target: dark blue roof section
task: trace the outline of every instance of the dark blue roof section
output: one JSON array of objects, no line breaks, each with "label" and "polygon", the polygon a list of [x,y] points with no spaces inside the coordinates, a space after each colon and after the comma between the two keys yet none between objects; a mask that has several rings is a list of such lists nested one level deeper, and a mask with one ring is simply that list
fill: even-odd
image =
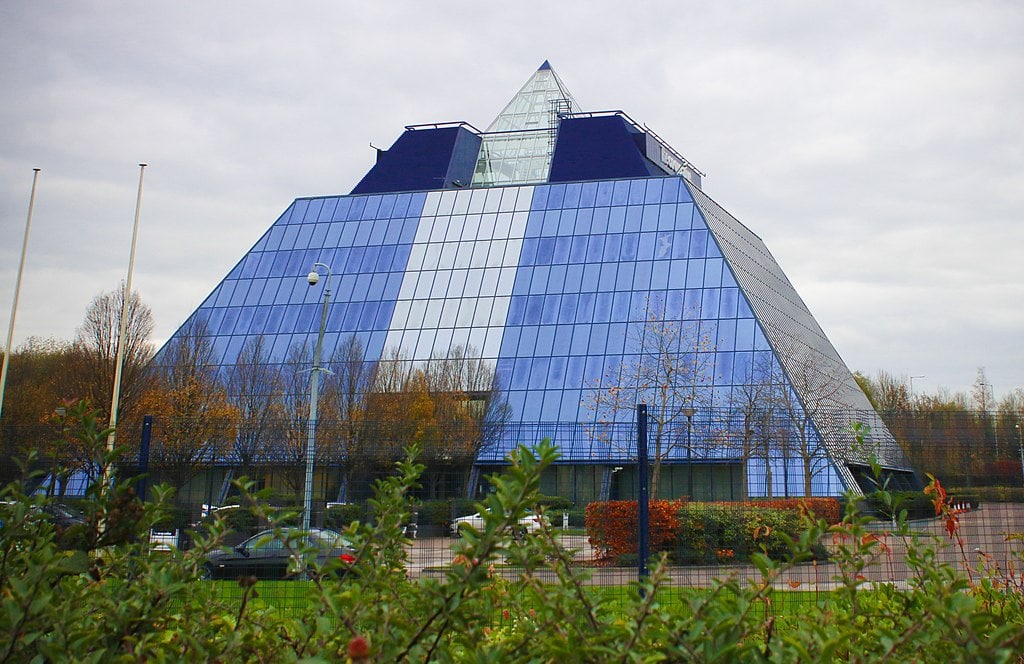
[{"label": "dark blue roof section", "polygon": [[538,71],[549,70],[551,69],[551,66],[548,60],[545,60],[542,64],[538,69]]},{"label": "dark blue roof section", "polygon": [[388,150],[379,153],[377,162],[350,194],[363,194],[442,189],[467,185],[471,182],[481,138],[463,125],[407,129]]},{"label": "dark blue roof section", "polygon": [[552,183],[586,180],[656,176],[664,176],[668,174],[644,156],[644,147],[647,135],[632,126],[620,115],[563,118],[560,124],[548,181]]}]

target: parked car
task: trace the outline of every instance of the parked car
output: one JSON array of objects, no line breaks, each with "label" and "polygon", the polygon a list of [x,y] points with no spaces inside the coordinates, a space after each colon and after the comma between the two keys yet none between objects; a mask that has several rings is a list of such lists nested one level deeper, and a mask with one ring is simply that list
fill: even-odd
[{"label": "parked car", "polygon": [[325,529],[313,529],[306,531],[296,528],[284,528],[279,531],[265,530],[230,548],[219,549],[208,554],[202,568],[202,577],[209,579],[234,579],[244,576],[252,576],[258,579],[278,579],[297,578],[305,570],[319,569],[342,576],[346,575],[356,560],[356,551],[349,541],[337,532]]},{"label": "parked car", "polygon": [[[513,536],[518,537],[540,530],[543,522],[546,522],[546,517],[529,511],[525,515],[517,521],[517,525],[513,531]],[[460,536],[464,528],[471,526],[478,530],[482,530],[484,526],[484,519],[479,512],[470,515],[459,517],[453,520],[450,526],[450,531],[453,536]]]},{"label": "parked car", "polygon": [[263,531],[268,527],[266,522],[261,523],[252,509],[236,505],[215,506],[207,508],[204,504],[204,512],[200,519],[191,528],[198,533],[206,534],[215,520],[222,519],[227,529],[223,532],[221,541],[224,545],[232,547],[237,546],[254,535]]},{"label": "parked car", "polygon": [[65,529],[77,525],[84,525],[88,522],[83,514],[70,506],[60,503],[49,502],[43,505],[42,512],[45,517],[50,520],[57,529]]},{"label": "parked car", "polygon": [[[36,504],[29,504],[27,517],[32,520],[44,520],[52,524],[57,545],[62,549],[73,549],[80,548],[86,543],[88,523],[86,517],[79,511],[65,504],[56,502],[47,502],[40,506]],[[4,501],[5,505],[13,509],[15,503],[11,501]],[[4,525],[3,519],[0,515],[0,528]]]}]

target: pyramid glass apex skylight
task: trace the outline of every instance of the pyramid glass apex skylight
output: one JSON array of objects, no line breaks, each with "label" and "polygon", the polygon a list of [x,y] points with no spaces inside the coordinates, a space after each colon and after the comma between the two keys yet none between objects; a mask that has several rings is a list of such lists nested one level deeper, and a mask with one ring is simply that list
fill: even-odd
[{"label": "pyramid glass apex skylight", "polygon": [[487,132],[515,131],[557,128],[559,113],[575,113],[581,110],[572,95],[550,65],[546,62],[532,75],[496,118],[487,127]]},{"label": "pyramid glass apex skylight", "polygon": [[490,124],[484,137],[472,182],[474,186],[491,186],[497,184],[526,184],[546,181],[550,168],[560,114],[580,112],[579,106],[550,65],[545,61]]}]

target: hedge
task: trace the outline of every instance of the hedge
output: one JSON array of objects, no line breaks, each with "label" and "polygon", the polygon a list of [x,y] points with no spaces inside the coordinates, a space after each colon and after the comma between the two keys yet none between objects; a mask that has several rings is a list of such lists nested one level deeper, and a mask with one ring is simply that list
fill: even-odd
[{"label": "hedge", "polygon": [[333,505],[327,508],[324,515],[324,526],[329,529],[341,532],[354,521],[362,521],[366,515],[365,505],[360,503],[346,503]]},{"label": "hedge", "polygon": [[974,497],[978,503],[1024,503],[1024,487],[1016,486],[980,486],[978,487],[962,487],[950,489],[950,494],[956,499],[960,497]]},{"label": "hedge", "polygon": [[549,513],[569,511],[573,509],[575,504],[572,500],[559,496],[552,496],[542,495],[537,498],[536,504],[539,508],[543,508]]},{"label": "hedge", "polygon": [[735,503],[724,503],[728,505],[733,505],[759,507],[772,509],[791,510],[799,513],[806,509],[815,519],[823,519],[830,525],[838,524],[843,516],[841,503],[838,499],[829,497],[801,497],[799,498],[790,498],[766,500],[757,500]]},{"label": "hedge", "polygon": [[461,498],[457,499],[440,499],[423,501],[418,510],[418,526],[434,525],[447,527],[454,516],[458,517],[474,513],[477,509],[477,502],[470,499]]},{"label": "hedge", "polygon": [[[585,512],[585,524],[590,543],[594,547],[597,558],[603,560],[613,560],[623,555],[638,553],[637,535],[638,529],[638,501],[633,501],[609,501],[593,502],[587,505]],[[651,551],[666,551],[671,548],[678,525],[677,513],[684,500],[650,500],[649,505],[649,545]]]},{"label": "hedge", "polygon": [[[668,551],[677,564],[716,564],[748,561],[753,552],[762,552],[774,559],[782,559],[789,555],[789,546],[786,538],[798,539],[802,530],[801,510],[807,506],[811,512],[832,524],[838,521],[839,503],[834,499],[791,499],[775,501],[756,501],[748,503],[689,503],[679,500],[659,500],[650,502],[650,551]],[[598,560],[612,560],[622,563],[635,557],[638,550],[638,518],[636,501],[608,501],[590,503],[585,510],[585,527]],[[825,558],[824,548],[819,546],[813,552],[816,557]]]},{"label": "hedge", "polygon": [[[753,553],[761,551],[773,559],[786,559],[791,552],[787,539],[799,539],[803,526],[800,514],[794,509],[723,503],[691,503],[680,507],[677,516],[678,522],[673,559],[677,564],[717,564],[748,561]],[[825,558],[825,549],[817,545],[812,552],[815,558]]]}]

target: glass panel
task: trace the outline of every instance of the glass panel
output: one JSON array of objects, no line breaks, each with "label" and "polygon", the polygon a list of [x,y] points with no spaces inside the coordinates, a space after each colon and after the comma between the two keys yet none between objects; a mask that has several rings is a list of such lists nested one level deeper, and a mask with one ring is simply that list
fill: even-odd
[{"label": "glass panel", "polygon": [[534,342],[530,348],[530,354],[536,356],[546,356],[551,354],[554,326],[539,326],[531,328],[531,336]]},{"label": "glass panel", "polygon": [[505,325],[510,302],[510,298],[506,297],[494,297],[488,325],[495,326],[501,326]]},{"label": "glass panel", "polygon": [[530,325],[539,323],[543,307],[543,296],[539,295],[531,295],[526,298],[526,304],[524,318],[524,324]]},{"label": "glass panel", "polygon": [[644,205],[641,209],[641,219],[640,226],[642,231],[654,231],[658,230],[658,223],[660,208],[658,205]]},{"label": "glass panel", "polygon": [[589,339],[589,325],[573,325],[572,339],[570,347],[570,354],[575,355],[584,355],[588,353]]},{"label": "glass panel", "polygon": [[531,374],[528,386],[530,390],[542,390],[545,386],[548,372],[549,360],[547,357],[535,357],[531,364]]},{"label": "glass panel", "polygon": [[518,358],[515,362],[511,380],[510,389],[515,390],[521,390],[526,388],[528,383],[531,363],[528,358]]},{"label": "glass panel", "polygon": [[458,300],[449,300],[446,302],[453,302],[459,305],[456,323],[456,327],[468,327],[472,326],[477,300],[474,298]]},{"label": "glass panel", "polygon": [[552,355],[567,355],[570,353],[572,333],[573,329],[571,325],[559,325],[552,328],[553,334],[553,339],[551,349]]},{"label": "glass panel", "polygon": [[548,366],[548,378],[546,382],[549,387],[560,387],[564,384],[565,378],[565,358],[552,358]]},{"label": "glass panel", "polygon": [[589,347],[587,348],[590,355],[604,355],[607,339],[608,327],[607,323],[597,323],[591,326]]},{"label": "glass panel", "polygon": [[706,262],[702,259],[690,259],[687,272],[687,288],[701,288],[704,284],[704,264]]},{"label": "glass panel", "polygon": [[754,321],[751,319],[740,319],[736,321],[736,339],[735,346],[737,350],[752,350],[754,347]]}]

